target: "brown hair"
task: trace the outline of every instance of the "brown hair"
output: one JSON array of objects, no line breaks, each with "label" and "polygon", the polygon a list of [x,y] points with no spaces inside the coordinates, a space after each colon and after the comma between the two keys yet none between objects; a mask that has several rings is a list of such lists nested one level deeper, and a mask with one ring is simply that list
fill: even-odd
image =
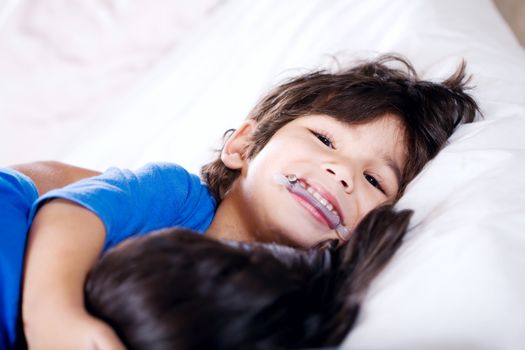
[{"label": "brown hair", "polygon": [[130,350],[197,349],[231,350],[236,349],[294,349],[338,345],[353,327],[364,295],[373,278],[382,270],[401,244],[412,212],[408,210],[394,212],[391,207],[385,206],[371,211],[358,226],[349,241],[339,246],[334,239],[306,250],[273,244],[218,241],[184,229],[174,229],[133,239],[107,253],[89,273],[85,290],[87,308],[92,314],[108,323]]},{"label": "brown hair", "polygon": [[[325,114],[350,124],[362,124],[370,122],[387,114],[393,114],[399,117],[404,126],[407,145],[408,160],[403,172],[399,195],[429,160],[436,156],[460,122],[472,122],[478,109],[475,100],[465,92],[468,80],[465,75],[465,62],[461,63],[454,74],[440,84],[419,79],[415,70],[407,60],[397,55],[386,55],[374,60],[366,61],[348,69],[332,73],[325,71],[317,71],[295,78],[276,87],[260,100],[249,114],[249,118],[258,122],[253,137],[253,142],[247,154],[250,158],[256,156],[278,130],[292,120],[310,114]],[[219,156],[216,160],[204,166],[201,170],[203,179],[208,185],[212,194],[220,202],[234,181],[239,175],[239,171],[227,168],[222,162]],[[395,63],[402,68],[392,68]]]}]

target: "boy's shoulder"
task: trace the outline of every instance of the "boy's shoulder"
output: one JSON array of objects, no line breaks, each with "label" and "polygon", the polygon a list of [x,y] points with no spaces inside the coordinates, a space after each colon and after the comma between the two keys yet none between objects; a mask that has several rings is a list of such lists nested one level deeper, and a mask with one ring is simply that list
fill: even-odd
[{"label": "boy's shoulder", "polygon": [[[152,182],[158,182],[165,183],[163,182],[179,183],[180,185],[191,186],[206,186],[198,175],[190,172],[184,167],[176,163],[164,162],[152,162],[146,164],[134,171],[132,173],[143,181],[148,178]],[[122,171],[121,169],[116,171]]]},{"label": "boy's shoulder", "polygon": [[197,176],[190,172],[185,168],[179,164],[170,162],[149,162],[137,169],[137,172],[170,172],[179,173],[182,175],[192,175]]}]

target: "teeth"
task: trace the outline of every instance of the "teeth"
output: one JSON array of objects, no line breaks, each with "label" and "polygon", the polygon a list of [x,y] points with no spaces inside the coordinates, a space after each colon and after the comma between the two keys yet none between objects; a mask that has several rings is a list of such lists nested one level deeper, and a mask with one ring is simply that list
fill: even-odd
[{"label": "teeth", "polygon": [[299,183],[302,187],[306,189],[308,193],[309,193],[318,201],[330,211],[334,214],[338,216],[338,213],[334,210],[334,206],[319,193],[311,187],[306,185],[306,184],[301,181],[299,181]]}]

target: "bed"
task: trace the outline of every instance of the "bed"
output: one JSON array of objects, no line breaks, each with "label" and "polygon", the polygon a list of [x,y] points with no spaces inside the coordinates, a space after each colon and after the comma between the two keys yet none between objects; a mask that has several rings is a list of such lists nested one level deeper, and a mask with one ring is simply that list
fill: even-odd
[{"label": "bed", "polygon": [[239,124],[262,93],[284,78],[319,67],[329,67],[388,52],[399,52],[410,59],[424,78],[438,80],[449,75],[464,58],[483,114],[472,124],[461,126],[444,149],[409,186],[397,207],[415,209],[409,232],[401,249],[369,290],[356,327],[343,343],[342,349],[518,349],[525,343],[525,148],[525,52],[490,0],[368,0],[295,0],[283,1],[203,0],[196,2],[157,0],[145,2],[77,0],[4,0],[0,5],[0,103],[1,137],[0,164],[5,165],[40,159],[53,159],[101,170],[113,165],[134,168],[150,161],[174,161],[197,173],[201,165],[211,159],[224,131]]}]

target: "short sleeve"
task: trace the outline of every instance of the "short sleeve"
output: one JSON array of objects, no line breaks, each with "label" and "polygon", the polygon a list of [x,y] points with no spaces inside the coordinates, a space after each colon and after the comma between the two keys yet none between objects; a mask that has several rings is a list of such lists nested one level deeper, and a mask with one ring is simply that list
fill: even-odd
[{"label": "short sleeve", "polygon": [[108,249],[130,236],[140,234],[167,227],[180,226],[202,232],[208,228],[215,212],[216,202],[198,176],[191,174],[179,165],[168,163],[151,163],[135,171],[126,169],[110,168],[101,175],[80,181],[60,189],[51,191],[40,198],[33,207],[33,215],[42,203],[54,198],[62,198],[73,202],[85,207],[97,215],[103,221],[106,231],[106,239],[104,250]]}]

